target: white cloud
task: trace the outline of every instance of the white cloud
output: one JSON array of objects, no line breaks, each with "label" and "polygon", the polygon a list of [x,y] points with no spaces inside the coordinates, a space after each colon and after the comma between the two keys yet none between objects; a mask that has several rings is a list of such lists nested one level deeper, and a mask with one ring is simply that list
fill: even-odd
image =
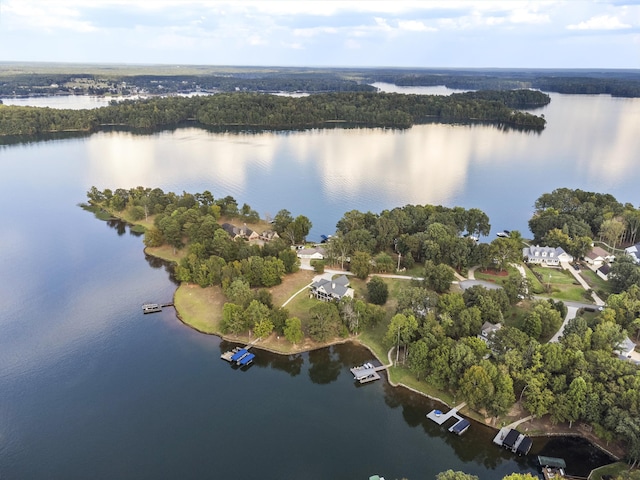
[{"label": "white cloud", "polygon": [[542,24],[550,22],[550,18],[548,14],[542,14],[535,11],[531,11],[526,9],[516,9],[510,14],[508,18],[510,22],[518,24]]},{"label": "white cloud", "polygon": [[436,28],[425,25],[422,21],[412,20],[402,20],[398,22],[398,27],[400,30],[420,32],[430,31],[434,31],[438,30]]},{"label": "white cloud", "polygon": [[618,30],[631,28],[631,25],[621,22],[619,18],[609,15],[600,15],[589,18],[589,20],[581,22],[577,24],[568,25],[566,29],[573,30]]},{"label": "white cloud", "polygon": [[314,27],[312,28],[295,28],[293,31],[293,35],[297,37],[304,37],[308,38],[317,36],[323,34],[336,34],[338,31],[338,29],[331,27]]}]

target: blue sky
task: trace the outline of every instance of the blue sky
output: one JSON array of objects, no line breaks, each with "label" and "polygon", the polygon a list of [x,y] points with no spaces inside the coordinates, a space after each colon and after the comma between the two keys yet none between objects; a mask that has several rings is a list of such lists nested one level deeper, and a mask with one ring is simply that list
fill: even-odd
[{"label": "blue sky", "polygon": [[362,0],[354,1],[302,1],[120,0],[0,0],[0,61],[28,61],[277,66],[336,66],[551,68],[640,68],[640,0],[555,0],[389,1]]}]

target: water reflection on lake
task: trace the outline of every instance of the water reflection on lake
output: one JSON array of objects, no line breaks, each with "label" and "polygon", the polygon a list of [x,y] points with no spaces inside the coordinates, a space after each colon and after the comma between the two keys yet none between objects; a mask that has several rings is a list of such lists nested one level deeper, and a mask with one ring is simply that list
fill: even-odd
[{"label": "water reflection on lake", "polygon": [[[254,478],[363,478],[378,472],[389,478],[433,478],[437,472],[450,468],[468,471],[484,478],[499,478],[513,471],[535,471],[531,457],[518,458],[491,445],[492,430],[475,424],[462,438],[450,434],[423,417],[435,404],[425,398],[381,381],[357,388],[347,368],[372,359],[367,350],[347,345],[289,357],[260,352],[249,371],[237,371],[218,358],[228,345],[216,338],[198,334],[180,324],[171,308],[150,316],[141,314],[141,303],[170,301],[175,288],[164,264],[144,257],[141,239],[119,223],[108,224],[77,207],[92,184],[102,188],[150,186],[179,192],[211,190],[216,197],[231,195],[261,211],[273,214],[282,208],[310,217],[314,225],[311,238],[334,231],[337,220],[349,209],[378,211],[410,203],[437,203],[481,208],[489,214],[495,231],[507,228],[525,231],[533,203],[540,194],[561,186],[612,193],[622,202],[640,203],[637,188],[640,175],[634,167],[640,106],[639,100],[552,95],[552,104],[540,110],[550,122],[542,133],[505,132],[486,125],[419,125],[407,130],[341,129],[277,132],[216,132],[188,127],[147,135],[110,131],[87,136],[0,146],[0,201],[2,205],[0,231],[0,392],[0,478],[200,478],[208,476]],[[548,448],[547,454],[566,452],[569,447],[535,440],[533,450]],[[585,460],[569,452],[575,464],[597,464],[600,460]]]}]

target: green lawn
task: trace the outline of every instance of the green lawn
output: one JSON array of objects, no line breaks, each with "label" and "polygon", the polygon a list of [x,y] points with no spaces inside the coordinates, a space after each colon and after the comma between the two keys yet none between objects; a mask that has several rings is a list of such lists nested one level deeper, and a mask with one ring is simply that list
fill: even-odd
[{"label": "green lawn", "polygon": [[624,462],[616,462],[611,464],[600,467],[592,471],[589,477],[590,480],[602,480],[604,476],[604,478],[615,478],[620,475],[624,472],[629,470],[629,466]]},{"label": "green lawn", "polygon": [[594,272],[586,268],[581,270],[581,276],[594,291],[599,292],[603,292],[605,297],[612,293],[611,287],[609,283],[601,278]]},{"label": "green lawn", "polygon": [[[542,295],[551,297],[557,300],[567,300],[581,302],[590,301],[591,298],[570,272],[564,270],[559,268],[551,268],[547,267],[533,266],[531,269],[540,276],[542,285],[545,290]],[[548,287],[551,291],[549,295]]]}]

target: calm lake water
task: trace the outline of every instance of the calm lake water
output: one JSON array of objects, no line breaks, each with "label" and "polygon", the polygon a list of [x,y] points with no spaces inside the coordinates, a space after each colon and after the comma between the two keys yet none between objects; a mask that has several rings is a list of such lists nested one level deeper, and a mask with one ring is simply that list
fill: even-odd
[{"label": "calm lake water", "polygon": [[[357,388],[347,368],[372,359],[368,351],[348,345],[288,358],[259,352],[256,364],[246,371],[234,370],[218,357],[228,346],[217,338],[199,334],[180,324],[171,308],[145,317],[139,306],[146,301],[169,301],[175,288],[164,266],[143,256],[142,239],[121,226],[104,223],[77,207],[92,184],[102,189],[143,185],[181,192],[211,191],[216,197],[231,195],[272,216],[282,207],[309,217],[314,225],[310,238],[333,232],[337,221],[347,209],[378,211],[414,202],[481,208],[489,214],[494,230],[518,229],[525,233],[534,200],[541,194],[562,186],[612,193],[621,201],[639,205],[637,155],[640,150],[640,101],[599,96],[552,95],[552,104],[538,111],[550,122],[541,134],[502,131],[486,125],[420,125],[407,130],[343,129],[278,132],[211,132],[193,127],[142,135],[125,132],[104,132],[82,137],[36,141],[0,146],[0,306],[0,479],[80,478],[260,478],[359,479],[378,472],[388,478],[430,479],[448,468],[474,473],[484,479],[498,479],[511,471],[535,471],[533,457],[517,458],[491,445],[492,431],[475,424],[463,437],[456,437],[424,418],[434,403],[382,381]],[[576,474],[607,460],[574,442],[534,440],[534,452],[565,457]]]}]

